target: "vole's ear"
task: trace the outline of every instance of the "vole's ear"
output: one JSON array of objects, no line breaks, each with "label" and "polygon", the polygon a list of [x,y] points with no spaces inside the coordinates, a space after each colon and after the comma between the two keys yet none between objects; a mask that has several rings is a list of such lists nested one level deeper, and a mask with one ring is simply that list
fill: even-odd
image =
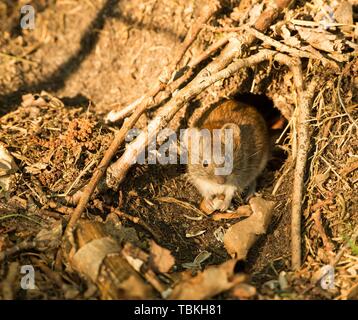
[{"label": "vole's ear", "polygon": [[224,144],[225,142],[225,132],[227,131],[226,136],[227,134],[227,138],[231,139],[231,138],[235,141],[239,141],[240,139],[240,128],[237,124],[233,123],[227,123],[221,127],[221,139]]}]

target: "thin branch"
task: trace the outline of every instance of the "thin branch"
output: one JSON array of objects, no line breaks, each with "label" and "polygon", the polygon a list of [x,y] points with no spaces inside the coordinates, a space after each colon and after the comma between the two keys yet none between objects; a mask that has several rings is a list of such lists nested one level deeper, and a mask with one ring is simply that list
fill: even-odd
[{"label": "thin branch", "polygon": [[304,90],[301,62],[298,58],[288,63],[291,69],[293,76],[293,80],[296,88],[297,98],[297,106],[298,110],[297,115],[297,132],[296,147],[297,153],[296,158],[293,187],[292,200],[291,225],[291,241],[292,263],[292,268],[295,270],[299,269],[301,264],[301,215],[303,198],[304,178],[308,152],[309,152],[310,141],[309,128],[309,104],[311,103],[317,84],[317,80],[312,80],[306,92]]},{"label": "thin branch", "polygon": [[278,50],[282,52],[288,53],[295,57],[300,58],[309,58],[322,61],[324,64],[328,65],[337,71],[339,69],[338,65],[334,62],[324,57],[317,51],[313,53],[301,50],[291,47],[272,38],[252,28],[245,26],[244,29],[251,34],[265,43],[276,48]]}]

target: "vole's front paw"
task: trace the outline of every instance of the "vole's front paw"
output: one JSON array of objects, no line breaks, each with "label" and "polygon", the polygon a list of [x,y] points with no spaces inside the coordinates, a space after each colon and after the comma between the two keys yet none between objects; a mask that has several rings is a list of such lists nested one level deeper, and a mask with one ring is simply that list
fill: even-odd
[{"label": "vole's front paw", "polygon": [[224,194],[219,194],[221,195],[217,195],[214,199],[214,203],[216,204],[216,210],[218,210],[222,212],[227,211],[231,203],[232,197],[228,196]]},{"label": "vole's front paw", "polygon": [[224,200],[223,200],[219,208],[218,209],[222,212],[223,212],[227,211],[231,203],[231,199],[226,199]]}]

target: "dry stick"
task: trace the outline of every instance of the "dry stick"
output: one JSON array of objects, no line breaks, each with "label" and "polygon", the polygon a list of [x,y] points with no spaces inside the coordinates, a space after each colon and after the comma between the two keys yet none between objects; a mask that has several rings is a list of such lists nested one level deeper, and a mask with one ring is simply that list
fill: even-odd
[{"label": "dry stick", "polygon": [[[240,49],[240,43],[237,39],[233,39],[224,50],[219,58],[214,61],[201,71],[193,81],[177,93],[160,111],[156,117],[148,124],[148,129],[141,132],[138,136],[132,143],[128,145],[122,157],[110,166],[107,171],[107,185],[115,190],[125,177],[126,173],[136,160],[138,155],[144,151],[149,141],[153,141],[159,131],[167,125],[181,107],[211,85],[218,81],[229,77],[242,68],[251,66],[259,63],[273,56],[276,52],[269,50],[263,50],[257,54],[244,59],[239,60],[228,65],[229,61],[230,62]],[[224,69],[221,67],[229,65]],[[211,72],[214,70],[219,70],[216,72]]]},{"label": "dry stick", "polygon": [[293,75],[293,79],[297,94],[297,105],[298,109],[297,124],[297,144],[296,148],[297,152],[296,158],[293,187],[292,200],[291,225],[291,238],[292,268],[295,270],[299,269],[301,264],[301,215],[303,195],[304,177],[308,152],[310,143],[309,128],[309,105],[313,97],[317,84],[317,80],[312,80],[306,92],[304,91],[301,64],[299,59],[289,59],[288,57],[282,54],[275,55],[276,60],[289,66]]},{"label": "dry stick", "polygon": [[[193,60],[187,65],[188,69],[181,77],[167,85],[166,89],[158,94],[155,101],[152,105],[148,107],[148,109],[159,105],[172,96],[176,91],[180,87],[186,82],[187,82],[194,72],[194,69],[202,62],[208,58],[216,51],[229,42],[229,39],[233,37],[233,34],[223,38],[218,41],[209,47],[208,49]],[[179,121],[173,128],[174,132],[179,128],[180,124]]]},{"label": "dry stick", "polygon": [[222,47],[227,44],[234,35],[229,35],[219,40],[210,46],[207,50],[191,61],[189,63],[187,66],[188,68],[183,76],[172,82],[167,86],[166,90],[162,91],[158,96],[156,100],[154,105],[160,105],[163,101],[167,99],[183,84],[190,78],[193,74],[194,69],[202,62],[207,59],[215,52]]},{"label": "dry stick", "polygon": [[268,6],[259,17],[255,23],[254,28],[262,32],[264,32],[272,23],[274,19],[278,16],[280,12],[289,7],[291,3],[296,2],[293,0],[278,0],[274,1],[269,1]]},{"label": "dry stick", "polygon": [[333,244],[328,237],[324,229],[322,222],[321,214],[321,210],[319,209],[317,209],[312,215],[313,220],[315,224],[316,229],[320,236],[323,242],[325,248],[327,252],[331,255],[332,255],[334,249],[334,245]]},{"label": "dry stick", "polygon": [[13,300],[15,295],[14,292],[14,285],[19,274],[19,262],[11,262],[9,266],[7,275],[5,279],[0,283],[0,285],[2,293],[2,298],[5,300]]},{"label": "dry stick", "polygon": [[[159,80],[153,87],[141,100],[141,102],[136,105],[136,109],[130,118],[126,118],[121,128],[114,138],[110,146],[107,150],[97,169],[95,171],[90,181],[84,189],[80,197],[77,207],[73,213],[66,229],[66,233],[71,232],[74,226],[84,210],[91,196],[100,180],[103,176],[113,157],[117,150],[124,141],[127,133],[135,124],[141,115],[151,103],[154,97],[163,89],[187,50],[194,40],[200,31],[204,23],[216,12],[217,8],[216,1],[214,6],[213,4],[204,7],[202,15],[190,29],[179,51],[170,68],[166,70],[162,72],[162,74],[159,78]],[[171,72],[166,71],[169,69]]]},{"label": "dry stick", "polygon": [[301,62],[299,59],[292,59],[289,62],[285,57],[281,61],[289,66],[293,75],[293,81],[295,85],[297,97],[297,106],[298,110],[297,123],[297,143],[296,150],[298,149],[296,157],[296,163],[294,175],[292,198],[291,221],[291,266],[293,270],[298,270],[301,265],[301,258],[302,254],[301,243],[301,212],[303,193],[303,181],[306,164],[309,143],[308,126],[308,122],[307,122],[309,114],[308,101],[304,97],[303,79],[302,75]]},{"label": "dry stick", "polygon": [[296,90],[297,98],[297,106],[298,110],[297,114],[297,131],[296,148],[297,152],[294,175],[292,198],[291,225],[291,239],[292,269],[296,270],[300,268],[302,251],[301,250],[301,217],[304,183],[304,176],[306,165],[307,157],[309,150],[310,141],[309,130],[309,106],[313,97],[318,82],[317,79],[312,80],[306,91],[304,91],[301,63],[300,59],[290,57],[280,53],[273,58],[279,62],[285,64],[290,68],[293,75],[293,79]]},{"label": "dry stick", "polygon": [[328,65],[334,69],[335,70],[339,70],[339,69],[338,65],[334,62],[322,56],[318,51],[314,54],[310,52],[305,51],[294,48],[280,42],[271,38],[256,30],[247,26],[244,26],[244,29],[248,32],[253,35],[257,38],[261,40],[266,44],[273,46],[279,51],[291,54],[293,56],[300,58],[309,58],[317,60],[321,60],[323,63]]},{"label": "dry stick", "polygon": [[31,262],[44,273],[45,273],[46,276],[60,288],[65,289],[65,284],[62,280],[60,273],[54,271],[47,266],[43,261],[39,259],[34,257],[30,257]]},{"label": "dry stick", "polygon": [[297,153],[295,166],[292,199],[291,226],[291,234],[292,268],[295,270],[299,269],[301,265],[301,223],[304,183],[304,177],[309,149],[310,144],[309,123],[310,105],[312,100],[318,83],[317,79],[312,80],[305,92],[303,90],[303,80],[301,66],[300,64],[294,64],[292,67],[293,77],[297,93],[298,110],[297,141]]},{"label": "dry stick", "polygon": [[153,230],[149,225],[138,217],[133,216],[129,214],[123,212],[119,210],[112,207],[111,209],[113,213],[120,217],[123,217],[136,224],[138,224],[141,226],[150,233],[155,240],[155,241],[159,242],[161,238],[158,234],[158,233]]},{"label": "dry stick", "polygon": [[34,240],[32,241],[26,241],[26,240],[16,245],[11,248],[4,251],[0,252],[0,262],[1,262],[6,258],[12,255],[14,255],[20,252],[21,251],[32,249],[36,249],[38,251],[44,251],[50,248],[49,246],[41,247],[42,242]]},{"label": "dry stick", "polygon": [[219,5],[217,1],[212,1],[212,3],[203,7],[201,15],[189,29],[184,40],[179,49],[175,57],[169,67],[165,68],[159,77],[157,83],[153,86],[149,92],[132,103],[119,111],[115,111],[111,112],[106,116],[105,120],[111,122],[117,121],[125,117],[136,109],[144,105],[148,106],[153,103],[153,99],[158,93],[164,89],[167,84],[171,79],[178,65],[182,59],[188,49],[194,41],[206,22],[207,22],[218,9]]}]

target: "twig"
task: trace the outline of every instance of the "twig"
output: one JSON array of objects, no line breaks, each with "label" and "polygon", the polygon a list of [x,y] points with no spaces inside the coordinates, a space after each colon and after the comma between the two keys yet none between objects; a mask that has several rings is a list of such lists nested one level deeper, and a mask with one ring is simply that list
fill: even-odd
[{"label": "twig", "polygon": [[322,200],[318,201],[317,203],[311,206],[311,210],[315,212],[316,211],[320,209],[321,207],[332,204],[333,202],[332,198],[328,198],[330,199]]},{"label": "twig", "polygon": [[[183,75],[174,81],[169,84],[166,89],[159,94],[155,102],[155,105],[159,105],[168,98],[192,76],[194,70],[199,64],[207,59],[214,53],[223,46],[228,43],[230,39],[234,35],[229,35],[224,37],[213,44],[204,52],[188,63],[188,65],[184,68],[184,75]],[[181,72],[182,71],[178,71],[177,74]]]},{"label": "twig", "polygon": [[255,23],[254,28],[262,32],[266,30],[272,23],[277,17],[281,11],[290,6],[294,1],[295,0],[278,0],[274,1],[270,1],[267,7],[259,17]]},{"label": "twig", "polygon": [[331,256],[332,254],[334,249],[334,245],[332,243],[329,239],[326,233],[322,224],[321,217],[321,211],[322,210],[318,209],[313,213],[312,217],[315,224],[317,230],[322,239],[324,246],[326,250]]},{"label": "twig", "polygon": [[46,250],[50,247],[47,246],[46,248],[46,246],[42,248],[39,244],[43,243],[35,240],[31,241],[26,241],[26,240],[14,246],[13,247],[4,251],[0,252],[0,262],[2,262],[5,258],[16,254],[21,251],[32,249],[37,249],[35,250],[42,251]]},{"label": "twig", "polygon": [[351,122],[352,122],[356,129],[358,129],[358,125],[357,123],[351,115],[347,110],[345,105],[342,99],[340,91],[341,89],[341,85],[342,75],[339,75],[338,80],[337,91],[338,99],[340,103],[340,104],[344,111],[347,115]]},{"label": "twig", "polygon": [[228,213],[216,213],[212,215],[212,219],[215,221],[218,221],[224,219],[236,219],[250,216],[252,213],[251,207],[249,205],[245,205],[238,208],[236,211]]},{"label": "twig", "polygon": [[39,64],[37,63],[24,58],[1,52],[0,51],[0,56],[4,56],[3,57],[17,61],[24,62],[22,63],[26,63],[37,66]]},{"label": "twig", "polygon": [[318,22],[302,20],[292,19],[290,21],[293,25],[297,25],[311,27],[317,27],[322,26],[326,28],[333,27],[341,27],[346,26],[355,27],[355,25],[351,24],[339,23],[335,23],[327,22],[324,20]]},{"label": "twig", "polygon": [[15,287],[16,280],[19,274],[19,262],[11,262],[9,266],[7,275],[5,279],[0,283],[0,286],[2,290],[2,298],[5,300],[14,300],[15,296],[14,292],[16,285]]},{"label": "twig", "polygon": [[298,109],[297,124],[297,135],[296,144],[297,156],[295,166],[293,187],[292,200],[291,225],[291,239],[292,261],[292,268],[296,270],[300,268],[301,262],[301,214],[303,198],[304,179],[307,157],[309,150],[310,143],[309,126],[308,122],[309,118],[309,105],[312,100],[317,84],[317,80],[312,80],[306,91],[304,93],[302,71],[300,62],[292,65],[291,69],[293,74],[293,79],[295,84],[297,95],[297,105]]},{"label": "twig", "polygon": [[0,216],[0,221],[2,220],[14,218],[18,218],[17,217],[26,219],[35,223],[39,225],[42,225],[42,223],[32,218],[22,214],[6,214],[8,215],[4,215]]},{"label": "twig", "polygon": [[66,287],[65,283],[62,280],[60,273],[52,270],[42,261],[39,259],[32,257],[30,257],[32,263],[38,267],[42,272],[46,274],[46,276],[60,288],[63,289],[67,288]]},{"label": "twig", "polygon": [[61,205],[53,201],[51,201],[48,203],[48,207],[63,215],[70,215],[72,214],[74,210],[73,208]]},{"label": "twig", "polygon": [[196,213],[200,216],[207,218],[207,215],[197,208],[189,203],[182,201],[172,197],[158,197],[160,198],[156,198],[156,200],[167,203],[174,203],[179,205],[187,209],[191,210]]},{"label": "twig", "polygon": [[297,93],[298,114],[297,133],[297,156],[295,166],[293,187],[292,200],[291,225],[291,239],[292,261],[292,268],[295,270],[299,269],[301,264],[301,222],[304,181],[304,176],[306,167],[307,157],[309,150],[310,140],[308,120],[309,116],[309,105],[313,97],[317,83],[317,80],[312,80],[309,87],[306,92],[303,92],[303,83],[301,65],[294,65],[292,69],[294,81]]},{"label": "twig", "polygon": [[[174,81],[169,84],[166,89],[159,93],[155,100],[155,103],[151,107],[157,106],[161,104],[166,100],[170,98],[176,91],[179,88],[193,76],[194,70],[199,64],[207,59],[215,52],[223,46],[228,43],[230,39],[233,35],[229,35],[221,39],[210,46],[207,50],[191,61],[190,61],[186,67],[182,68],[184,71],[179,70],[177,73],[184,72],[184,74],[180,77]],[[176,122],[178,123],[172,127],[175,132],[180,127],[180,122]]]},{"label": "twig", "polygon": [[139,248],[134,246],[129,242],[124,245],[124,247],[121,252],[122,256],[127,260],[129,264],[151,284],[153,288],[159,292],[164,298],[167,290],[167,286],[163,285],[156,274],[153,271],[153,270],[147,267],[142,267],[147,265],[149,260],[149,255]]},{"label": "twig", "polygon": [[304,179],[307,157],[309,150],[310,143],[309,126],[309,105],[312,100],[318,83],[318,79],[313,79],[309,85],[306,91],[304,89],[301,62],[298,58],[291,58],[282,54],[278,54],[273,58],[281,63],[285,64],[290,67],[292,74],[297,96],[297,122],[296,124],[297,138],[293,147],[297,150],[295,165],[293,186],[292,199],[291,226],[291,242],[292,268],[295,270],[299,269],[301,264],[301,214],[303,198]]},{"label": "twig", "polygon": [[135,217],[128,214],[112,207],[111,206],[111,211],[120,217],[123,217],[128,220],[136,224],[138,224],[148,231],[153,237],[158,243],[161,239],[157,232],[154,231],[146,222],[142,221],[139,217]]},{"label": "twig", "polygon": [[324,58],[318,51],[313,54],[313,53],[297,49],[284,44],[276,40],[271,38],[256,30],[247,26],[243,28],[248,32],[253,35],[257,38],[261,40],[266,44],[270,45],[274,47],[278,50],[282,52],[288,53],[295,57],[302,58],[309,58],[322,61],[323,63],[328,65],[332,67],[335,71],[339,70],[339,69],[338,65],[334,62],[329,60],[329,59]]}]

